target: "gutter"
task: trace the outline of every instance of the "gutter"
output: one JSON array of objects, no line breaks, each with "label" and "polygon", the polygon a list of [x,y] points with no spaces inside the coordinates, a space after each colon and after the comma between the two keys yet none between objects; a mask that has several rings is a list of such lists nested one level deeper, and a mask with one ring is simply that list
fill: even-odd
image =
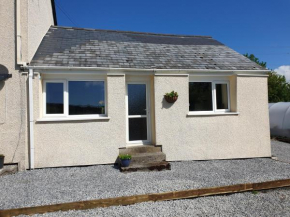
[{"label": "gutter", "polygon": [[[116,73],[128,73],[132,72],[136,73],[141,72],[145,72],[148,74],[155,74],[159,73],[164,74],[182,74],[187,73],[189,74],[208,73],[211,75],[213,75],[209,73],[221,73],[229,75],[235,75],[233,74],[239,75],[243,74],[252,75],[265,75],[271,71],[269,70],[227,70],[205,69],[150,69],[128,68],[118,68],[96,67],[80,67],[60,66],[23,66],[22,68],[25,70],[29,69],[38,70],[43,70],[48,71],[44,73],[60,73],[59,70],[64,71],[66,72],[64,73],[71,73],[81,71],[90,71],[93,73],[102,73],[107,74],[111,72]],[[58,72],[52,72],[55,71],[58,70]],[[205,75],[207,74],[202,74]]]}]

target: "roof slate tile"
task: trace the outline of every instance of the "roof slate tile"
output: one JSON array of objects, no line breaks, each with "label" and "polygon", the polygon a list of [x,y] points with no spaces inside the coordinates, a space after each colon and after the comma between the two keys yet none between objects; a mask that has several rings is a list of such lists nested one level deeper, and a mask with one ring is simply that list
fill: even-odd
[{"label": "roof slate tile", "polygon": [[131,68],[150,69],[154,68],[163,69],[208,69],[231,70],[258,70],[263,68],[250,60],[219,42],[208,36],[194,36],[172,35],[149,33],[128,32],[122,31],[98,30],[72,28],[55,26],[50,28],[41,43],[31,63],[32,66],[51,66],[55,65],[60,66],[89,67]]}]

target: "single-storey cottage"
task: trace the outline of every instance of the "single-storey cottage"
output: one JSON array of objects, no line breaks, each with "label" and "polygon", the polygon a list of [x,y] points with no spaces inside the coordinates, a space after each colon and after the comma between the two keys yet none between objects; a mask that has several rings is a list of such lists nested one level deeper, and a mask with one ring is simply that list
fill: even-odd
[{"label": "single-storey cottage", "polygon": [[[133,146],[160,146],[168,161],[199,160],[266,157],[271,157],[267,92],[267,70],[254,63],[228,47],[209,36],[176,35],[104,30],[72,28],[51,26],[42,41],[29,65],[23,67],[24,72],[29,72],[27,101],[29,105],[29,140],[28,144],[30,168],[52,167],[114,163],[120,151]],[[172,91],[177,92],[179,96],[175,102],[167,102],[164,95]]]}]

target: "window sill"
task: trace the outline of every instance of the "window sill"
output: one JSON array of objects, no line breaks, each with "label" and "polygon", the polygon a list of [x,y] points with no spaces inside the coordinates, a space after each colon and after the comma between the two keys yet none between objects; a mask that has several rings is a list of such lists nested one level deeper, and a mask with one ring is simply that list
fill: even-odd
[{"label": "window sill", "polygon": [[91,117],[57,117],[49,118],[51,117],[41,118],[37,119],[36,122],[54,122],[77,121],[82,121],[99,120],[109,120],[110,118],[111,117],[99,116],[93,116]]},{"label": "window sill", "polygon": [[217,113],[196,113],[190,112],[187,114],[188,117],[193,116],[222,116],[235,115],[239,115],[239,112],[233,112]]}]

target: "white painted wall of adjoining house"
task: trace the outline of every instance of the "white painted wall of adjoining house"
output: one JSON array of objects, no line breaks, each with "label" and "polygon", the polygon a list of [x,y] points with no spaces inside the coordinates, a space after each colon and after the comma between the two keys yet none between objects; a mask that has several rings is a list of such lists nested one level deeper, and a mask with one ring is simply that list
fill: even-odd
[{"label": "white painted wall of adjoining house", "polygon": [[28,11],[28,38],[27,42],[28,48],[28,62],[30,62],[34,55],[41,41],[51,25],[55,25],[54,24],[52,9],[51,0],[28,0],[28,6],[29,4]]},{"label": "white painted wall of adjoining house", "polygon": [[[27,150],[27,107],[26,84],[27,76],[21,75],[19,66],[17,66],[16,62],[16,1],[12,0],[0,0],[0,45],[1,49],[0,56],[0,64],[5,66],[13,77],[4,82],[1,82],[0,87],[0,154],[5,154],[5,163],[19,163],[19,169],[22,170],[27,168],[25,161],[28,161]],[[21,0],[21,24],[22,46],[22,61],[27,62],[31,59],[36,46],[38,46],[46,30],[54,23],[47,20],[52,20],[52,11],[45,11],[43,4],[49,10],[50,1],[32,0]],[[33,36],[28,44],[28,31],[34,31]],[[35,11],[30,9],[34,7],[41,7],[43,10]]]},{"label": "white painted wall of adjoining house", "polygon": [[0,95],[1,106],[0,111],[0,154],[5,154],[5,159],[4,163],[19,163],[19,169],[25,169],[25,153],[26,131],[26,103],[25,82],[26,78],[19,73],[19,68],[16,64],[16,46],[15,39],[16,41],[15,30],[15,2],[11,0],[2,0],[0,3],[0,45],[1,49],[0,56],[0,64],[5,66],[13,77],[4,82],[1,82]]},{"label": "white painted wall of adjoining house", "polygon": [[[156,129],[156,143],[163,146],[163,151],[166,155],[168,161],[187,160],[228,159],[233,158],[271,157],[269,126],[269,118],[267,104],[267,78],[263,77],[244,77],[230,78],[232,90],[236,90],[237,98],[231,101],[237,101],[237,108],[232,106],[233,111],[241,112],[239,115],[217,116],[187,116],[188,110],[188,85],[189,79],[187,76],[181,77],[167,76],[155,76],[155,107]],[[179,99],[173,104],[169,104],[163,100],[163,95],[172,90],[179,92]],[[232,82],[237,81],[236,86]]]},{"label": "white painted wall of adjoining house", "polygon": [[[34,80],[34,114],[35,122],[34,127],[35,133],[34,137],[35,145],[35,168],[67,166],[86,165],[114,163],[119,153],[119,148],[126,144],[125,89],[125,76],[105,76],[107,87],[107,110],[110,120],[98,120],[54,122],[37,122],[36,120],[41,117],[42,95],[40,86],[41,82],[37,76]],[[74,78],[91,79],[95,76],[75,75]],[[42,80],[49,77],[42,76]],[[61,74],[56,77],[61,77]]]}]

